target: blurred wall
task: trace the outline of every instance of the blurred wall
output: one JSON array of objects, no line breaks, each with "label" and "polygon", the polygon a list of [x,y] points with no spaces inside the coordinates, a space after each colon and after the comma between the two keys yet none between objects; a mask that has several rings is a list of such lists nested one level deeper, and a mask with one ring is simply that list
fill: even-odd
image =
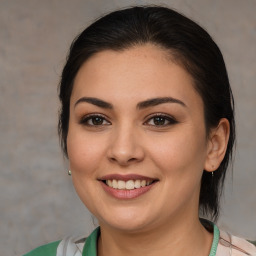
[{"label": "blurred wall", "polygon": [[61,71],[69,45],[75,36],[96,17],[113,9],[134,4],[163,3],[182,12],[196,21],[206,28],[220,46],[225,58],[236,102],[236,112],[238,137],[236,159],[234,165],[233,181],[229,174],[222,206],[222,214],[218,224],[238,235],[256,239],[256,138],[255,134],[256,120],[255,110],[256,106],[256,2],[252,0],[186,0],[147,1],[101,0],[10,0],[0,0],[0,143],[1,147],[0,154],[1,171],[0,180],[0,210],[1,214],[0,235],[1,255],[19,255],[41,244],[62,238],[68,234],[89,234],[94,227],[91,216],[79,200],[75,193],[67,173],[68,164],[64,160],[60,151],[57,135],[57,116],[58,110],[57,87]]}]

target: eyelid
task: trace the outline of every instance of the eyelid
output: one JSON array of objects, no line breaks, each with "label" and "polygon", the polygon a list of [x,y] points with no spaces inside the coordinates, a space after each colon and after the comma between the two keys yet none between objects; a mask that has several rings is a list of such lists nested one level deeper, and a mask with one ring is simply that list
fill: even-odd
[{"label": "eyelid", "polygon": [[[111,124],[111,123],[105,115],[98,113],[92,113],[85,115],[80,118],[79,123],[84,125],[91,126],[97,126],[95,125],[90,125],[85,122],[87,121],[94,117],[99,117],[103,119],[105,119],[103,120],[109,123],[107,125]],[[100,125],[98,126],[103,126],[107,124],[102,124],[104,125]]]},{"label": "eyelid", "polygon": [[[145,124],[151,120],[152,118],[157,117],[162,117],[167,119],[170,123],[166,125],[159,125],[159,127],[162,127],[172,125],[178,123],[178,122],[172,115],[164,113],[158,112],[159,113],[154,113],[147,116],[146,116],[145,120],[146,119],[143,124]],[[149,125],[152,126],[157,126],[155,125]]]},{"label": "eyelid", "polygon": [[[79,123],[83,125],[92,126],[90,127],[96,126],[102,126],[111,125],[111,123],[106,115],[99,113],[91,113],[86,115],[85,115],[80,118]],[[164,113],[158,112],[157,113],[153,113],[145,117],[145,122],[144,120],[143,125],[156,126],[158,125],[147,124],[150,120],[156,117],[162,117],[169,121],[169,123],[164,125],[159,125],[159,129],[161,127],[173,125],[173,124],[177,123],[177,120],[172,115]],[[92,118],[94,118],[95,117],[99,117],[103,119],[104,121],[108,123],[109,124],[94,125],[86,123]]]}]

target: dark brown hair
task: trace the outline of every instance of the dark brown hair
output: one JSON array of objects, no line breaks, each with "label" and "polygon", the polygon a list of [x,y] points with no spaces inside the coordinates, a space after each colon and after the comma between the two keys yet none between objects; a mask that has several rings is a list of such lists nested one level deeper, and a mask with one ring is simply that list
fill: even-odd
[{"label": "dark brown hair", "polygon": [[230,124],[230,134],[226,154],[220,166],[214,173],[214,177],[208,172],[204,171],[202,178],[201,185],[200,197],[199,201],[202,212],[209,215],[214,219],[218,218],[219,210],[219,200],[222,190],[227,168],[232,156],[232,151],[235,140],[234,106],[232,93],[229,82],[228,76],[222,54],[216,44],[205,30],[193,21],[173,10],[165,7],[157,6],[139,6],[115,11],[100,18],[83,31],[73,42],[63,70],[59,88],[59,96],[61,103],[61,107],[59,117],[59,134],[63,151],[67,155],[67,139],[69,120],[69,108],[74,79],[82,64],[93,55],[104,50],[108,50],[121,51],[134,46],[149,43],[154,44],[166,49],[166,54],[170,55],[190,73],[194,80],[194,86],[202,98],[204,103],[205,123],[208,135],[211,128],[216,127],[221,118],[227,118]]}]

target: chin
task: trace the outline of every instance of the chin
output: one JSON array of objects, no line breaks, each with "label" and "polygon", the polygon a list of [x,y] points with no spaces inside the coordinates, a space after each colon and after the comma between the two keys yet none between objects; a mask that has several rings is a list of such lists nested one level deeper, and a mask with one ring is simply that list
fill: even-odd
[{"label": "chin", "polygon": [[113,214],[108,214],[103,216],[103,219],[100,215],[98,219],[100,226],[104,226],[106,225],[112,228],[123,231],[130,232],[134,232],[138,231],[143,230],[147,227],[148,227],[150,221],[149,221],[152,217],[146,215],[144,210],[144,212],[139,211],[135,209],[133,211],[125,209],[124,209],[117,211],[111,213]]},{"label": "chin", "polygon": [[143,231],[149,226],[145,223],[136,221],[137,220],[132,220],[128,221],[123,221],[125,222],[118,221],[114,221],[102,223],[101,222],[99,223],[101,227],[104,227],[104,225],[108,225],[111,229],[113,229],[128,233],[134,233],[142,231]]}]

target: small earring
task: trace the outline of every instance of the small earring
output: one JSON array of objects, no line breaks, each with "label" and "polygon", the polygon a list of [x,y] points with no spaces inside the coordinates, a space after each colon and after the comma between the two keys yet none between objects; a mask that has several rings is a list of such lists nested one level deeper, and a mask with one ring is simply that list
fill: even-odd
[{"label": "small earring", "polygon": [[[212,179],[214,176],[214,172],[212,170]],[[214,165],[212,165],[212,169],[214,169]]]},{"label": "small earring", "polygon": [[68,170],[68,175],[71,176],[72,174],[71,170]]}]

